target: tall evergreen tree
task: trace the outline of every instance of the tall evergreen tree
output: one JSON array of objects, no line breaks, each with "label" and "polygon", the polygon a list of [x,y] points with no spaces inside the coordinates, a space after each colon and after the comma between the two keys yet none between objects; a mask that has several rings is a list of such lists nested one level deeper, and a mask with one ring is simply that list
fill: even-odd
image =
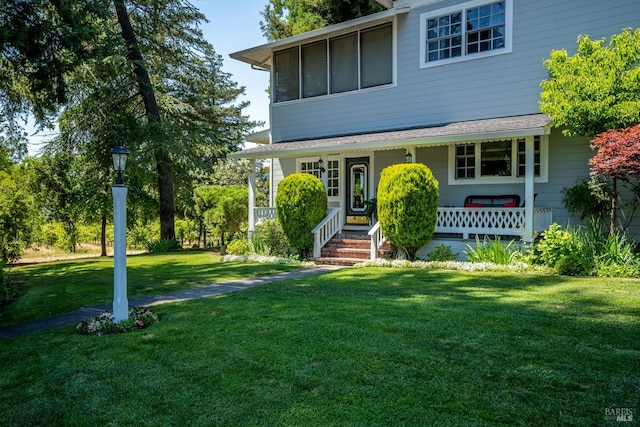
[{"label": "tall evergreen tree", "polygon": [[264,36],[271,41],[288,37],[330,25],[361,17],[384,10],[382,6],[374,0],[270,0],[266,7],[261,13],[264,19],[260,24]]}]

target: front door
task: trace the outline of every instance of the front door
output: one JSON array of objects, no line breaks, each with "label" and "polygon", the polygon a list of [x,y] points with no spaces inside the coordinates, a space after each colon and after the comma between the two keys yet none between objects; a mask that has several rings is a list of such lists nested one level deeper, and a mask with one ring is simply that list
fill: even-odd
[{"label": "front door", "polygon": [[368,219],[366,216],[366,206],[364,202],[369,199],[369,157],[361,157],[359,158],[350,158],[346,159],[346,172],[347,178],[346,187],[346,223],[356,225],[368,225]]}]

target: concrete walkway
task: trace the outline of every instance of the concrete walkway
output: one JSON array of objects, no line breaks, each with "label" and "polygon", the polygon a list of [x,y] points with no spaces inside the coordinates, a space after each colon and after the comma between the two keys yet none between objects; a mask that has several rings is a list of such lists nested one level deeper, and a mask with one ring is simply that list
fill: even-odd
[{"label": "concrete walkway", "polygon": [[[213,296],[245,289],[268,283],[290,279],[298,279],[317,275],[343,268],[343,266],[325,265],[320,265],[310,268],[303,268],[275,275],[243,279],[209,285],[197,288],[174,292],[162,295],[129,298],[129,307],[148,307],[166,303],[185,301]],[[0,327],[0,339],[15,337],[28,333],[63,327],[76,324],[85,319],[97,316],[103,312],[112,309],[112,302],[89,307],[85,307],[73,312],[62,314],[18,324]]]}]

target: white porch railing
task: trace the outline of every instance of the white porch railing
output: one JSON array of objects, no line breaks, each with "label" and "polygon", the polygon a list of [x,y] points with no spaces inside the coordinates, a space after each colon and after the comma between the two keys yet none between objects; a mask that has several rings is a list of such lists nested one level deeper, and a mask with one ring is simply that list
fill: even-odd
[{"label": "white porch railing", "polygon": [[321,255],[321,249],[333,236],[342,231],[342,223],[340,219],[340,208],[331,208],[326,217],[311,231],[314,235],[314,242],[313,257],[318,259]]},{"label": "white porch railing", "polygon": [[[463,239],[468,239],[470,234],[507,235],[522,236],[525,230],[525,208],[453,208],[438,208],[437,220],[435,232],[444,233],[462,233]],[[542,231],[548,228],[552,222],[552,208],[534,208],[534,231]]]},{"label": "white porch railing", "polygon": [[256,225],[264,220],[269,219],[277,219],[276,208],[274,207],[256,207],[254,210],[254,220]]},{"label": "white porch railing", "polygon": [[377,223],[369,230],[368,234],[371,238],[370,253],[370,259],[373,260],[377,259],[378,251],[379,249],[386,240],[386,239],[382,233],[381,227],[379,222],[375,222]]},{"label": "white porch railing", "polygon": [[[437,213],[437,222],[434,232],[462,234],[463,239],[468,239],[470,235],[477,234],[523,236],[525,229],[525,208],[463,208],[439,207]],[[320,257],[322,247],[336,234],[342,231],[339,208],[331,208],[327,216],[312,231],[314,235],[314,257]],[[543,208],[539,207],[533,209],[533,215],[534,232],[540,232],[546,230],[553,222],[552,208]],[[371,238],[371,248],[370,259],[376,259],[380,247],[386,240],[383,234],[379,223],[376,223],[368,233]],[[265,219],[276,219],[276,208],[260,207],[254,210],[256,225]]]}]

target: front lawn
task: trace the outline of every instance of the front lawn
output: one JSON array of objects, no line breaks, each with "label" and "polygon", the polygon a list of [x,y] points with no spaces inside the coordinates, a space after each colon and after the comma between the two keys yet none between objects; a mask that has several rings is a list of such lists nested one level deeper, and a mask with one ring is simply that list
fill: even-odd
[{"label": "front lawn", "polygon": [[[74,311],[78,308],[113,302],[113,257],[98,257],[11,267],[9,270],[15,280],[21,283],[19,298],[0,316],[0,326],[41,318],[57,314]],[[221,257],[210,252],[194,252],[186,251],[160,254],[133,255],[127,257],[127,277],[128,297],[134,297],[144,295],[157,295],[242,278],[274,274],[298,268],[292,265],[235,263],[221,262]]]},{"label": "front lawn", "polygon": [[393,425],[582,426],[621,425],[606,419],[613,409],[631,409],[636,421],[640,404],[640,281],[634,280],[576,278],[498,273],[369,268],[346,269],[315,277],[274,283],[213,298],[153,307],[162,320],[144,331],[99,337],[75,335],[73,327],[1,341],[0,412],[7,425],[257,425],[306,426],[343,425],[389,426]]}]

